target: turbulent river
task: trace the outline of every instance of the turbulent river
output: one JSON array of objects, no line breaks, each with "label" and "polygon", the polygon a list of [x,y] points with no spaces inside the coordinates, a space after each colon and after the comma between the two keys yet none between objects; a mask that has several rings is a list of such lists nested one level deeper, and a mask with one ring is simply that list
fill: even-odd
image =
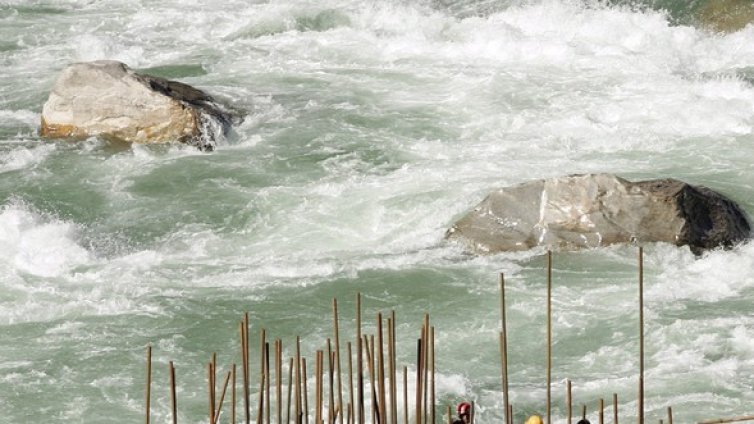
[{"label": "turbulent river", "polygon": [[[542,250],[477,258],[442,240],[447,227],[494,188],[546,177],[589,172],[612,172],[629,179],[673,177],[721,191],[754,215],[754,25],[728,34],[707,32],[693,20],[698,5],[677,1],[588,3],[566,0],[505,1],[335,0],[223,1],[177,0],[0,0],[0,423],[62,422],[117,423],[143,421],[145,345],[154,346],[153,421],[170,422],[167,362],[175,361],[180,422],[207,422],[206,363],[218,351],[218,376],[238,359],[238,320],[249,310],[253,365],[260,326],[283,343],[286,358],[292,354],[296,335],[313,370],[314,353],[332,333],[331,298],[339,298],[342,339],[354,339],[356,294],[362,292],[365,334],[374,332],[376,312],[396,310],[398,363],[414,373],[416,344],[424,311],[436,327],[438,413],[462,399],[476,401],[478,422],[501,422],[498,273],[506,273],[511,395],[517,422],[546,408],[546,256]],[[677,423],[754,413],[754,244],[695,257],[685,246],[645,245],[646,405],[648,423],[662,419],[670,405]],[[613,392],[618,394],[622,422],[636,418],[639,365],[637,248],[629,245],[553,255],[553,422],[565,423],[565,380],[573,380],[575,405],[586,404],[593,423],[600,397],[611,408]],[[43,141],[38,135],[40,111],[56,78],[68,63],[98,59],[119,59],[134,68],[197,86],[244,111],[244,122],[210,154],[185,146],[118,145],[95,139],[66,143]]]}]

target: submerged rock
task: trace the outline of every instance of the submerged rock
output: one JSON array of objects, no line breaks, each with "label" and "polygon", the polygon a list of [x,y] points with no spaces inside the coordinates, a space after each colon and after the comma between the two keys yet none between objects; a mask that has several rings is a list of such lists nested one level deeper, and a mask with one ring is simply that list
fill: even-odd
[{"label": "submerged rock", "polygon": [[694,186],[672,179],[631,182],[610,174],[589,174],[534,181],[498,190],[490,194],[470,212],[459,220],[447,231],[446,238],[464,243],[477,253],[490,253],[525,250],[538,246],[569,250],[632,242],[666,242],[678,245],[689,245],[696,255],[705,250],[721,246],[728,247],[748,238],[751,232],[747,217],[738,205],[724,196],[707,188]]},{"label": "submerged rock", "polygon": [[95,61],[73,64],[64,69],[54,86],[43,108],[40,135],[49,138],[83,138],[95,136],[135,143],[161,143],[175,141],[193,144],[206,149],[212,149],[218,137],[226,135],[236,117],[217,103],[207,93],[182,83],[137,73],[121,62],[113,61]]},{"label": "submerged rock", "polygon": [[754,5],[751,0],[708,0],[705,5],[701,7],[699,14],[699,19],[703,26],[717,32],[734,32],[744,28],[748,24],[754,22]]}]

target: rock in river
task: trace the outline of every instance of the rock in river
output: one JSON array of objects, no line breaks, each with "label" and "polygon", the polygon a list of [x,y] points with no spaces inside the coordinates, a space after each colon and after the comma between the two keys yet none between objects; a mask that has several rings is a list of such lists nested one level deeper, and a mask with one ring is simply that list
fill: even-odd
[{"label": "rock in river", "polygon": [[228,132],[234,118],[226,109],[215,103],[212,97],[200,90],[179,82],[137,73],[124,64],[116,61],[95,61],[73,64],[64,69],[54,86],[43,108],[40,135],[50,138],[83,138],[94,136],[136,143],[158,143],[178,141],[211,149],[217,137]]},{"label": "rock in river", "polygon": [[636,241],[641,242],[666,242],[678,245],[688,245],[695,254],[720,246],[729,247],[748,238],[751,232],[749,221],[742,209],[734,202],[722,195],[704,187],[690,185],[674,179],[665,179],[631,182],[610,174],[589,174],[534,181],[494,191],[470,212],[455,223],[446,234],[447,238],[460,241],[478,253],[490,253],[525,250],[538,246],[568,250]]}]

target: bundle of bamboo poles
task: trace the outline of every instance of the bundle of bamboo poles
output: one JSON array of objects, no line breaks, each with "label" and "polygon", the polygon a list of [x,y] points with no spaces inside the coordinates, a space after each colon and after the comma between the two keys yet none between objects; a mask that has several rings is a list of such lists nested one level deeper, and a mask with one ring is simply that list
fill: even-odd
[{"label": "bundle of bamboo poles", "polygon": [[[346,343],[347,373],[342,371],[341,348],[337,300],[333,298],[333,338],[327,338],[325,345],[314,353],[314,403],[309,404],[307,362],[301,353],[300,338],[296,336],[295,355],[289,356],[286,382],[287,396],[283,396],[284,378],[283,343],[281,339],[274,339],[274,357],[270,356],[270,343],[263,328],[260,333],[258,379],[255,424],[311,424],[364,424],[368,421],[375,424],[437,424],[435,374],[435,327],[430,324],[429,314],[425,314],[417,340],[415,387],[413,411],[409,411],[408,366],[402,368],[403,393],[399,398],[396,356],[396,316],[393,310],[385,320],[381,312],[376,314],[376,334],[362,334],[362,316],[361,295],[357,293],[355,341]],[[208,424],[218,424],[223,414],[230,415],[230,423],[237,424],[240,414],[242,423],[250,424],[252,420],[251,378],[252,368],[250,363],[249,316],[247,312],[239,323],[240,356],[241,368],[240,383],[242,391],[240,403],[237,394],[238,380],[236,363],[232,363],[218,391],[217,382],[217,355],[213,354],[207,365],[208,403]],[[500,274],[500,299],[501,327],[499,338],[502,384],[504,424],[514,424],[513,407],[509,401],[509,392],[505,278]],[[547,305],[546,424],[551,424],[552,317],[552,252],[547,253]],[[639,247],[639,370],[637,423],[644,424],[644,387],[643,250]],[[151,406],[151,366],[152,348],[147,346],[146,424],[150,424]],[[169,365],[172,423],[178,423],[175,370],[172,360]],[[572,381],[567,379],[565,402],[567,424],[572,424],[573,416]],[[705,420],[702,424],[754,421],[754,415],[724,419]],[[618,394],[612,393],[612,423],[619,424]],[[604,424],[605,401],[599,398],[597,410],[598,424]],[[669,424],[673,423],[672,409],[668,406],[665,418]],[[447,423],[452,424],[451,406],[447,406]],[[475,406],[472,401],[470,423],[475,421]],[[582,404],[581,419],[587,418],[587,406]],[[231,391],[230,402],[224,403],[229,386]],[[403,407],[400,421],[398,407],[402,402]],[[274,384],[274,401],[270,394]],[[269,370],[274,360],[274,373]],[[239,404],[243,411],[237,415]],[[346,384],[342,383],[346,373]]]},{"label": "bundle of bamboo poles", "polygon": [[[361,294],[356,295],[356,336],[354,342],[346,342],[347,372],[343,370],[338,306],[336,298],[332,302],[333,324],[333,338],[327,338],[324,346],[314,352],[314,369],[307,373],[307,359],[302,355],[300,338],[296,337],[293,355],[284,361],[282,339],[275,339],[271,348],[266,331],[261,329],[258,347],[260,362],[256,367],[250,363],[249,314],[245,314],[239,323],[240,359],[240,377],[237,373],[237,364],[232,362],[218,387],[217,354],[212,354],[206,368],[207,376],[208,424],[218,424],[223,416],[229,416],[230,423],[283,424],[363,424],[367,422],[378,424],[390,424],[409,423],[410,415],[415,423],[436,424],[435,351],[435,328],[431,325],[429,314],[425,314],[417,340],[416,373],[413,411],[409,411],[408,366],[403,366],[403,394],[399,399],[398,387],[399,383],[396,351],[396,316],[393,310],[386,319],[381,312],[376,314],[376,334],[362,334]],[[147,346],[146,421],[150,424],[151,404],[152,347]],[[175,372],[172,360],[169,371],[171,411],[173,424],[178,423]],[[309,378],[314,378],[314,394],[308,393]],[[258,386],[252,388],[251,377],[256,372]],[[283,396],[283,387],[287,389],[287,397]],[[256,400],[251,399],[256,388]],[[399,416],[399,407],[402,403],[403,409]],[[230,388],[230,401],[226,400]],[[256,406],[252,415],[252,403]],[[283,368],[287,361],[287,372]]]}]

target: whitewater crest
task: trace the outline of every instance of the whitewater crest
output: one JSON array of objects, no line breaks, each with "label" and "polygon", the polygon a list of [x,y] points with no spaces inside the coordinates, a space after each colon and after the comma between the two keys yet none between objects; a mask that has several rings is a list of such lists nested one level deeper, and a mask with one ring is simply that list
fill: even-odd
[{"label": "whitewater crest", "polygon": [[83,138],[94,136],[136,143],[162,143],[176,141],[194,145],[206,150],[212,150],[218,139],[227,135],[234,123],[240,122],[240,117],[218,103],[208,94],[186,84],[135,72],[122,62],[102,60],[72,64],[65,69],[55,84],[43,108],[40,135],[49,138]]},{"label": "whitewater crest", "polygon": [[587,174],[535,181],[497,190],[489,195],[472,211],[455,223],[447,232],[447,238],[462,241],[477,252],[490,253],[525,250],[538,246],[567,250],[633,242],[665,242],[677,245],[688,245],[695,254],[721,246],[728,247],[749,237],[751,231],[748,219],[740,207],[728,198],[705,187],[693,186],[674,179],[665,179],[631,182],[610,174]]}]

